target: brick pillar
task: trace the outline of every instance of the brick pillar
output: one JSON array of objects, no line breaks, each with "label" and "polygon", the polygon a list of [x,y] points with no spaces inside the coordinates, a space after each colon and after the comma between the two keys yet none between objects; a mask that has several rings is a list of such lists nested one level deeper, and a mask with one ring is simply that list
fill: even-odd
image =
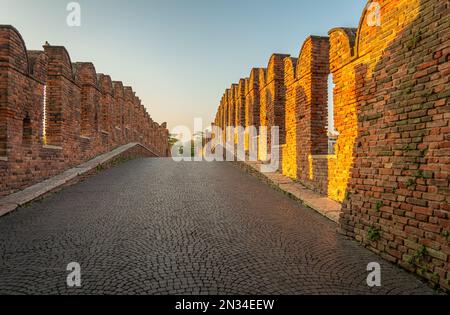
[{"label": "brick pillar", "polygon": [[124,86],[125,96],[125,108],[124,106],[125,114],[124,112],[125,120],[125,135],[126,139],[125,142],[128,143],[132,142],[132,109],[133,105],[134,93],[131,87],[126,86],[125,88]]},{"label": "brick pillar", "polygon": [[119,81],[113,81],[114,95],[114,104],[116,120],[116,139],[119,144],[124,144],[124,134],[125,122],[125,118],[124,114],[125,108],[124,90],[123,83]]}]

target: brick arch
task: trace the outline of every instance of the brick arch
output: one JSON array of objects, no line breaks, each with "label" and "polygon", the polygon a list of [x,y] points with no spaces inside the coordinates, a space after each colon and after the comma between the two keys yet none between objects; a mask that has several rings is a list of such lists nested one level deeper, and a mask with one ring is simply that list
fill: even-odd
[{"label": "brick arch", "polygon": [[139,141],[140,134],[142,125],[140,120],[141,118],[142,108],[143,108],[141,100],[139,97],[135,96],[133,100],[133,131],[134,141]]},{"label": "brick arch", "polygon": [[245,127],[246,125],[245,98],[246,78],[242,79],[240,79],[235,93],[236,105],[236,125],[239,126]]},{"label": "brick arch", "polygon": [[62,148],[66,137],[75,137],[79,136],[80,130],[79,118],[80,112],[79,103],[80,87],[76,81],[70,55],[64,46],[52,46],[47,44],[43,47],[48,59],[46,87],[47,93],[47,98],[45,116],[46,118],[44,144]]},{"label": "brick arch", "polygon": [[244,102],[245,110],[244,108],[245,114],[245,120],[244,122],[246,127],[253,126],[251,125],[250,114],[250,109],[249,104],[247,101],[247,96],[249,95],[250,89],[250,78],[246,78],[244,82],[244,98],[245,104]]},{"label": "brick arch", "polygon": [[[369,41],[376,39],[375,34],[371,30],[372,27],[368,26],[366,22],[369,14],[368,10],[369,6],[373,3],[378,3],[382,7],[385,2],[391,2],[384,0],[368,0],[363,10],[359,23],[356,33],[355,48],[355,56],[359,56],[367,53],[366,48],[371,46]],[[416,1],[418,0],[413,0]]]},{"label": "brick arch", "polygon": [[100,96],[101,98],[98,82],[98,76],[94,64],[89,62],[78,62],[73,65],[75,75],[78,79],[81,86],[81,135],[85,137],[93,137],[97,133],[99,128],[100,106]]},{"label": "brick arch", "polygon": [[284,67],[285,79],[285,83],[291,82],[294,81],[297,77],[297,66],[298,58],[289,57],[284,59]]},{"label": "brick arch", "polygon": [[75,81],[73,66],[70,55],[69,54],[65,47],[61,46],[57,46],[45,45],[44,50],[47,55],[49,60],[48,71],[48,75],[57,76],[62,76],[69,80],[73,82]]},{"label": "brick arch", "polygon": [[[370,56],[372,65],[376,63],[383,53],[383,48],[386,48],[391,42],[395,41],[398,37],[413,21],[419,13],[422,4],[425,0],[412,0],[408,1],[400,0],[396,1],[384,0],[369,0],[363,11],[356,34],[355,45],[355,57],[360,58],[364,57],[373,52]],[[370,12],[367,10],[372,3],[378,3],[381,8],[380,17],[381,15],[381,26],[371,26],[367,23]],[[371,66],[368,70],[369,75],[373,70]],[[388,21],[395,21],[396,23],[392,24]],[[385,36],[379,36],[383,34]]]},{"label": "brick arch", "polygon": [[326,193],[328,172],[327,167],[327,160],[321,156],[326,156],[328,139],[326,130],[327,122],[327,82],[329,71],[329,43],[327,37],[311,36],[305,40],[299,53],[299,58],[284,58],[285,109],[286,145],[283,149],[283,173],[288,176],[301,181],[306,185],[316,190]]},{"label": "brick arch", "polygon": [[238,84],[234,83],[230,86],[228,98],[230,111],[230,118],[231,126],[236,127],[236,99],[235,95],[237,94]]},{"label": "brick arch", "polygon": [[115,125],[117,129],[118,127],[116,134],[118,141],[122,142],[124,135],[125,117],[124,112],[125,114],[125,93],[123,83],[119,81],[113,81],[113,85],[114,107],[116,120],[115,121]]},{"label": "brick arch", "polygon": [[248,83],[246,95],[246,116],[247,125],[256,127],[258,131],[260,124],[260,95],[259,91],[260,81],[260,72],[263,70],[259,68],[253,68],[250,73],[249,80],[248,78]]},{"label": "brick arch", "polygon": [[132,88],[133,87],[128,86],[124,86],[124,97],[126,101],[132,101],[134,97],[135,94]]},{"label": "brick arch", "polygon": [[267,68],[260,68],[259,70],[258,79],[259,83],[259,87],[267,85],[266,84],[266,78],[267,72]]},{"label": "brick arch", "polygon": [[302,78],[310,72],[313,61],[312,55],[313,53],[312,48],[313,50],[313,36],[309,36],[304,42],[300,50],[300,52],[297,61],[295,72],[295,77],[296,79],[300,79]]},{"label": "brick arch", "polygon": [[231,93],[231,88],[225,90],[225,103],[227,115],[226,122],[227,120],[227,124],[226,127],[229,127],[234,126],[234,121],[233,116],[234,112],[232,108],[231,98],[232,100]]},{"label": "brick arch", "polygon": [[98,85],[101,92],[105,94],[109,94],[112,95],[113,91],[113,86],[111,78],[109,75],[101,74],[97,74]]},{"label": "brick arch", "polygon": [[285,143],[285,101],[284,72],[284,59],[290,57],[290,55],[284,54],[274,54],[270,57],[264,78],[260,78],[260,124],[267,127],[267,144],[261,136],[260,149],[260,156],[262,160],[266,160],[271,152],[272,140],[271,133],[272,127],[279,127],[279,144],[282,145]]},{"label": "brick arch", "polygon": [[355,57],[356,51],[356,38],[357,28],[335,28],[329,31],[330,45],[330,67],[331,73],[342,67],[351,61]]},{"label": "brick arch", "polygon": [[135,94],[132,88],[133,87],[125,86],[124,89],[124,96],[125,104],[124,108],[125,114],[125,133],[128,141],[129,140],[131,139],[132,132],[131,128],[133,123],[132,119],[133,115],[133,106],[134,96]]},{"label": "brick arch", "polygon": [[5,65],[13,68],[24,74],[29,74],[29,60],[25,43],[22,36],[14,26],[8,25],[0,25],[0,37],[4,43],[0,46],[0,65]]},{"label": "brick arch", "polygon": [[120,81],[113,81],[113,94],[115,98],[120,98],[124,99],[125,95],[124,86],[122,82]]},{"label": "brick arch", "polygon": [[80,83],[84,85],[89,85],[98,88],[98,79],[96,70],[94,64],[89,62],[78,62],[73,64],[74,73],[79,77],[80,81]]},{"label": "brick arch", "polygon": [[282,170],[283,174],[293,179],[297,179],[297,128],[298,116],[296,91],[295,90],[296,73],[298,58],[285,58],[284,63],[285,80],[284,81],[286,94],[285,107],[285,121],[286,145],[282,150]]},{"label": "brick arch", "polygon": [[273,54],[270,58],[268,63],[266,76],[265,80],[265,84],[269,84],[270,83],[274,80],[279,79],[283,80],[284,78],[284,59],[290,57],[290,55],[286,54]]},{"label": "brick arch", "polygon": [[113,93],[113,87],[111,78],[109,75],[101,74],[97,74],[97,78],[100,92],[101,92],[100,103],[101,112],[100,119],[101,123],[100,123],[102,135],[102,140],[104,144],[109,143],[112,139],[112,123]]},{"label": "brick arch", "polygon": [[[0,40],[2,43],[0,46],[0,87],[2,96],[0,99],[0,157],[7,157],[11,152],[11,143],[15,141],[15,134],[20,133],[18,125],[20,123],[15,119],[17,115],[17,110],[21,108],[26,100],[20,96],[18,77],[22,75],[28,76],[29,72],[29,62],[28,55],[25,43],[20,33],[13,27],[9,25],[0,25]],[[18,98],[11,99],[9,95],[18,93]],[[8,89],[8,85],[14,87],[14,90]]]},{"label": "brick arch", "polygon": [[220,103],[221,109],[221,127],[224,132],[227,126],[227,112],[226,101],[225,92],[222,96]]}]

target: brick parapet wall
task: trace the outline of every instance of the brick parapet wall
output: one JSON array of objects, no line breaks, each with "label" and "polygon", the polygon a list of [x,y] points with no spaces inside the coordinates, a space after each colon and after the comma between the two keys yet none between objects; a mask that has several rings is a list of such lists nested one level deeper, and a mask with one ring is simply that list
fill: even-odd
[{"label": "brick parapet wall", "polygon": [[[450,260],[450,174],[450,130],[449,119],[450,35],[448,28],[449,2],[436,0],[379,0],[381,22],[380,26],[369,23],[375,15],[365,9],[358,28],[335,28],[329,32],[329,37],[311,37],[306,40],[298,59],[288,57],[282,58],[284,79],[280,79],[284,86],[284,99],[280,97],[285,112],[272,112],[269,94],[275,89],[266,87],[270,71],[259,70],[259,88],[251,88],[255,71],[252,71],[246,92],[247,126],[252,122],[253,112],[259,112],[260,125],[270,125],[270,116],[279,120],[273,124],[285,129],[286,141],[282,151],[282,173],[344,204],[340,221],[341,232],[354,238],[386,259],[418,274],[445,289],[450,290],[449,264]],[[334,156],[327,155],[327,78],[330,73],[333,77],[334,89],[334,116],[335,128],[339,133]],[[259,95],[252,92],[259,89]]]},{"label": "brick parapet wall", "polygon": [[[139,142],[148,147],[162,157],[168,154],[168,135],[167,126],[154,123],[130,88],[131,94],[130,102],[126,103],[125,90],[121,82],[112,82],[110,76],[96,73],[93,63],[72,63],[68,52],[64,47],[45,45],[43,51],[27,51],[25,44],[19,32],[13,26],[0,26],[0,176],[2,180],[0,184],[0,196],[6,195],[58,174],[65,170],[121,145],[131,142]],[[126,125],[130,131],[126,132]]]}]

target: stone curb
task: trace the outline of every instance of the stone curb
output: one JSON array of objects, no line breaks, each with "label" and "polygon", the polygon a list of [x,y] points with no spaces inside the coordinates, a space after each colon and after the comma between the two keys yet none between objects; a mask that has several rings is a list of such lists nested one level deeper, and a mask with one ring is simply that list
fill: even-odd
[{"label": "stone curb", "polygon": [[58,175],[36,184],[25,189],[0,199],[0,217],[5,215],[15,210],[20,207],[37,199],[48,193],[57,189],[69,183],[78,177],[87,174],[95,169],[99,166],[108,162],[134,147],[138,146],[142,147],[156,156],[157,156],[152,150],[141,144],[137,143],[129,143],[97,157],[89,161],[68,170]]},{"label": "stone curb", "polygon": [[267,181],[278,189],[284,192],[313,210],[319,213],[330,220],[336,223],[339,223],[339,218],[342,207],[339,203],[330,199],[325,196],[312,191],[306,188],[300,184],[295,182],[289,178],[279,173],[264,173],[260,172],[261,162],[241,162],[239,163],[248,169],[255,171]]}]

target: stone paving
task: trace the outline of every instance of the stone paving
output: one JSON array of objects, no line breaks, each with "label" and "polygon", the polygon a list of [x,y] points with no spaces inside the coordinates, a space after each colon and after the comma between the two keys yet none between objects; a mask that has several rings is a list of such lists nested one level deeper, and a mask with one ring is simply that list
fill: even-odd
[{"label": "stone paving", "polygon": [[263,177],[267,182],[293,197],[293,198],[297,200],[331,220],[337,223],[339,222],[339,218],[342,207],[339,203],[309,189],[299,183],[294,181],[278,172],[266,173],[261,172],[261,162],[240,162],[241,164],[246,166],[252,173],[256,172],[259,177]]},{"label": "stone paving", "polygon": [[[168,159],[138,159],[106,171],[44,199],[0,218],[0,294],[433,294],[432,290],[413,276],[386,262],[374,254],[336,233],[336,225],[319,214],[303,206],[243,171],[231,163],[176,163]],[[371,262],[379,262],[382,266],[382,288],[371,289],[366,284],[367,266]],[[82,287],[74,289],[66,287],[67,265],[72,262],[80,263],[82,270]]]},{"label": "stone paving", "polygon": [[134,148],[139,147],[153,155],[158,156],[152,150],[138,143],[130,143],[119,147],[109,152],[103,154],[89,161],[68,170],[59,175],[50,178],[27,188],[23,190],[2,198],[0,198],[0,217],[19,208],[19,207],[29,203],[73,181],[78,177],[89,174],[97,168],[103,166],[117,158],[118,158],[124,153]]}]

